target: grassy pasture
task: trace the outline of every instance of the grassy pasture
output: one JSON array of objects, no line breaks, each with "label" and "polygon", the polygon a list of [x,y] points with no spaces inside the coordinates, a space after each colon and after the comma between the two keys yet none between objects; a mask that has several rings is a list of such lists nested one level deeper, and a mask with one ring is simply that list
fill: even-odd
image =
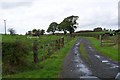
[{"label": "grassy pasture", "polygon": [[[35,38],[37,39],[39,43],[38,56],[40,62],[38,64],[34,64],[33,61],[33,55],[32,48],[32,44],[35,39],[34,38],[30,39],[27,38],[27,36],[13,35],[14,36],[8,35],[2,35],[2,42],[7,42],[11,43],[17,41],[15,40],[20,40],[25,43],[25,44],[29,46],[30,50],[30,52],[28,56],[27,57],[27,66],[15,66],[18,68],[15,74],[3,74],[3,77],[7,77],[11,78],[9,77],[25,78],[25,77],[29,78],[33,78],[37,77],[38,78],[43,77],[41,78],[45,77],[43,78],[52,77],[57,77],[59,72],[60,72],[62,62],[65,56],[74,42],[76,41],[76,39],[72,40],[74,38],[72,38],[68,36],[63,36],[49,35],[45,35],[38,37],[40,38]],[[62,38],[60,37],[64,37],[65,41],[63,42],[65,42],[65,46],[59,50],[55,50],[53,51],[51,56],[46,55],[48,54],[48,49],[54,50],[50,48],[52,48],[52,46],[45,46],[42,48],[41,46],[48,44],[56,40],[57,39]],[[48,58],[42,61],[41,60],[43,56],[49,57]],[[7,66],[8,65],[4,66],[2,67],[9,67],[9,65]],[[51,72],[52,70],[52,74]]]},{"label": "grassy pasture", "polygon": [[101,53],[109,58],[114,59],[112,60],[118,61],[118,47],[110,46],[104,46],[100,47],[100,41],[97,39],[92,37],[88,37],[88,38],[91,42],[91,43],[95,49]]},{"label": "grassy pasture", "polygon": [[[67,37],[65,41],[66,43],[63,49],[62,47],[61,49],[57,51],[48,58],[47,59],[43,61],[38,63],[37,65],[41,65],[39,66],[43,68],[39,68],[34,70],[34,69],[30,71],[25,71],[21,73],[12,75],[6,75],[2,77],[7,78],[57,78],[58,77],[62,67],[61,65],[66,55],[71,47],[75,42],[77,39],[78,38],[75,38],[72,40],[68,42],[67,41]],[[53,37],[55,37],[54,35]]]}]

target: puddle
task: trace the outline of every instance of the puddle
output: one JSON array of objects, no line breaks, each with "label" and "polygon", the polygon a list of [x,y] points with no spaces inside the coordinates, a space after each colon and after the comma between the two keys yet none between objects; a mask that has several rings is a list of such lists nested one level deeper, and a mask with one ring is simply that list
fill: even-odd
[{"label": "puddle", "polygon": [[75,56],[74,61],[79,61],[80,63],[80,59],[79,56]]},{"label": "puddle", "polygon": [[95,50],[91,49],[89,50],[93,51]]},{"label": "puddle", "polygon": [[102,62],[105,63],[110,66],[110,68],[114,69],[112,68],[118,68],[119,66],[117,64],[111,63],[107,60],[103,60]]},{"label": "puddle", "polygon": [[79,53],[76,49],[75,52],[75,53]]},{"label": "puddle", "polygon": [[115,80],[119,80],[120,78],[120,72],[116,75]]},{"label": "puddle", "polygon": [[100,56],[99,55],[95,55],[95,57],[100,58]]},{"label": "puddle", "polygon": [[109,68],[118,68],[119,66],[115,64],[112,63],[111,66],[113,66]]},{"label": "puddle", "polygon": [[75,48],[77,49],[80,48],[76,46]]},{"label": "puddle", "polygon": [[105,58],[99,55],[95,55],[95,58],[96,56],[99,60],[105,62],[103,61],[107,61]]},{"label": "puddle", "polygon": [[105,63],[109,65],[112,63]]},{"label": "puddle", "polygon": [[79,63],[79,60],[74,60],[75,63]]},{"label": "puddle", "polygon": [[110,61],[106,60],[102,60],[102,63],[108,63]]},{"label": "puddle", "polygon": [[92,47],[88,47],[91,49],[92,49]]},{"label": "puddle", "polygon": [[107,65],[112,66],[109,68],[118,68],[119,66],[117,64],[111,63],[107,60],[105,60],[105,58],[101,56],[97,55],[95,55],[102,63],[106,63]]},{"label": "puddle", "polygon": [[80,68],[80,70],[79,68],[80,72],[82,72],[84,76],[87,76],[92,75],[91,71],[83,64],[82,63],[77,66]]},{"label": "puddle", "polygon": [[79,51],[75,51],[75,54],[79,53],[77,52]]},{"label": "puddle", "polygon": [[74,48],[74,54],[77,56],[79,56],[79,52],[77,48]]},{"label": "puddle", "polygon": [[79,54],[75,54],[75,57],[79,57]]},{"label": "puddle", "polygon": [[77,43],[74,48],[73,51],[74,49],[74,57],[73,55],[74,59],[73,62],[76,64],[74,64],[76,68],[77,70],[78,68],[78,70],[81,74],[81,76],[88,76],[92,75],[92,73],[84,63],[83,65],[83,62],[80,57],[79,55],[80,55],[79,51],[79,47],[77,47],[81,44],[79,43]]},{"label": "puddle", "polygon": [[98,77],[94,76],[82,76],[79,78],[84,79],[86,78],[87,79],[93,78],[91,79],[98,79]]},{"label": "puddle", "polygon": [[92,51],[96,51],[90,46],[88,48]]},{"label": "puddle", "polygon": [[77,43],[76,46],[79,46],[80,44],[81,43]]}]

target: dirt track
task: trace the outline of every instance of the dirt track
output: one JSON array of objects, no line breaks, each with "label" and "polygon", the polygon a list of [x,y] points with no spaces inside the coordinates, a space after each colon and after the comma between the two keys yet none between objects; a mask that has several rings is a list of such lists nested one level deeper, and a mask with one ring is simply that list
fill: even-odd
[{"label": "dirt track", "polygon": [[[118,64],[104,56],[99,53],[94,49],[90,43],[90,41],[86,39],[81,38],[81,39],[78,40],[71,49],[67,56],[66,57],[63,63],[63,67],[60,75],[60,78],[80,78],[80,80],[114,80],[114,79],[118,72]],[[84,45],[85,50],[87,53],[90,61],[87,61],[82,57],[80,52],[79,49],[81,43],[85,44]]]}]

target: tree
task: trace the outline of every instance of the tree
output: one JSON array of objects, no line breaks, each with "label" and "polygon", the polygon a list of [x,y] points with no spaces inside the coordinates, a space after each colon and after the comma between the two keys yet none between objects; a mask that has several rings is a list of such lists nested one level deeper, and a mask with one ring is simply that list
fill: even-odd
[{"label": "tree", "polygon": [[61,30],[64,31],[65,34],[66,30],[67,32],[68,30],[71,35],[75,30],[76,29],[78,24],[77,21],[79,17],[77,16],[72,16],[74,15],[70,16],[66,18],[59,24],[59,28],[57,28]]},{"label": "tree", "polygon": [[106,28],[104,28],[103,31],[106,31]]},{"label": "tree", "polygon": [[41,31],[41,35],[44,35],[45,31],[45,30],[42,29]]},{"label": "tree", "polygon": [[39,36],[41,32],[40,29],[36,30],[38,29],[33,29],[32,31],[32,35],[35,36]]},{"label": "tree", "polygon": [[27,35],[31,35],[36,36],[43,35],[45,32],[45,30],[41,29],[43,30],[37,29],[39,30],[36,29],[31,30],[33,31],[29,31],[25,34]]},{"label": "tree", "polygon": [[27,35],[31,35],[32,33],[32,31],[28,31],[27,34]]},{"label": "tree", "polygon": [[39,28],[35,33],[36,36],[39,36],[41,34],[41,30]]},{"label": "tree", "polygon": [[13,28],[9,28],[8,30],[10,33],[12,35],[16,33],[14,29]]},{"label": "tree", "polygon": [[65,32],[63,33],[66,34],[67,32],[67,22],[66,21],[62,21],[58,26],[58,30],[61,31]]},{"label": "tree", "polygon": [[51,32],[53,33],[54,36],[55,31],[58,30],[58,24],[56,22],[52,22],[49,26],[47,30],[48,33]]},{"label": "tree", "polygon": [[32,31],[32,35],[35,36],[36,36],[37,30],[38,29],[33,29]]},{"label": "tree", "polygon": [[111,32],[112,30],[113,29],[108,30]]},{"label": "tree", "polygon": [[94,28],[95,33],[96,32],[98,32],[102,31],[102,28],[101,27],[96,27],[98,28]]},{"label": "tree", "polygon": [[120,34],[120,29],[116,30],[115,31],[116,34]]}]

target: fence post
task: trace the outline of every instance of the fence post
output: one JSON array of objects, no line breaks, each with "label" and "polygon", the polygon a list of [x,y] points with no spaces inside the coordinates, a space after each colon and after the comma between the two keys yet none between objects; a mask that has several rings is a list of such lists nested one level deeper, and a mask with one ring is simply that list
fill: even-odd
[{"label": "fence post", "polygon": [[38,41],[36,40],[34,40],[33,45],[33,53],[34,59],[34,63],[37,63],[38,61]]},{"label": "fence post", "polygon": [[50,45],[52,43],[49,43],[48,46],[48,56],[52,55],[51,54]]},{"label": "fence post", "polygon": [[99,37],[100,39],[100,45],[102,48],[102,35],[101,33]]},{"label": "fence post", "polygon": [[60,50],[61,46],[61,39],[58,39],[58,47]]},{"label": "fence post", "polygon": [[64,38],[63,37],[61,38],[62,42],[62,47],[64,47]]},{"label": "fence post", "polygon": [[42,56],[42,60],[45,60],[45,54],[44,54],[46,50],[45,49],[45,44],[43,44],[43,51]]},{"label": "fence post", "polygon": [[58,49],[58,40],[56,40],[55,46],[56,44],[56,49]]},{"label": "fence post", "polygon": [[49,47],[51,47],[51,53],[53,53],[55,49],[54,42],[55,41],[51,41],[51,43]]}]

